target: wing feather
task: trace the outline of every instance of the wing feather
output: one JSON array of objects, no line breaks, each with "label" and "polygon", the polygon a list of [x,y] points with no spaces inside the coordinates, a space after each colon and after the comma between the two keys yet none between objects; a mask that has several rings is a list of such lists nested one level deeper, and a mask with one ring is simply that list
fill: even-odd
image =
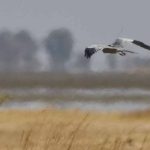
[{"label": "wing feather", "polygon": [[136,40],[134,40],[126,38],[117,38],[119,39],[114,40],[116,41],[111,45],[115,47],[120,47],[124,48],[126,44],[134,44],[141,47],[146,49],[149,50],[150,50],[150,45],[148,45],[140,41]]},{"label": "wing feather", "polygon": [[90,58],[94,53],[96,53],[97,50],[94,48],[86,48],[85,50],[85,54],[84,54],[86,58]]},{"label": "wing feather", "polygon": [[84,54],[86,58],[90,58],[93,54],[101,50],[106,46],[103,45],[92,45],[90,46],[86,48],[85,49],[85,50]]},{"label": "wing feather", "polygon": [[136,45],[146,49],[149,50],[150,50],[150,46],[140,41],[135,40],[134,39],[132,43]]}]

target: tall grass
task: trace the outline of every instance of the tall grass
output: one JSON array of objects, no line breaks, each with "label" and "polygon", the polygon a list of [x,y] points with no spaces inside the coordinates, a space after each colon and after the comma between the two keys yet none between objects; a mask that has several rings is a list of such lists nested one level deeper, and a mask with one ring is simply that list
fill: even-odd
[{"label": "tall grass", "polygon": [[138,119],[137,117],[131,119],[130,117],[122,118],[122,114],[92,113],[81,112],[77,110],[52,110],[26,111],[0,111],[0,149],[9,150],[72,150],[132,150],[149,150],[150,148],[149,138],[150,128],[150,120],[148,119],[146,120],[142,118]]}]

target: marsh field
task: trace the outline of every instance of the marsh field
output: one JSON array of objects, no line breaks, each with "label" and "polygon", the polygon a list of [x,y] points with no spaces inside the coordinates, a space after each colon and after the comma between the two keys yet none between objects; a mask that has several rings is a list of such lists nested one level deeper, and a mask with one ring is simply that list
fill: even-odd
[{"label": "marsh field", "polygon": [[149,79],[150,73],[118,73],[86,74],[63,74],[41,73],[32,73],[28,74],[24,73],[9,73],[5,74],[0,74],[0,143],[0,150],[80,150],[150,150],[150,84]]}]

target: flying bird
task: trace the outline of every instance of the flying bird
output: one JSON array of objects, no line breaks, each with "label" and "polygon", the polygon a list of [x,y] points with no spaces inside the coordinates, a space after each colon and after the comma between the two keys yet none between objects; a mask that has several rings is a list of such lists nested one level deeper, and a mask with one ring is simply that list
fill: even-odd
[{"label": "flying bird", "polygon": [[86,58],[90,58],[93,54],[101,50],[103,53],[118,54],[122,56],[125,56],[127,52],[128,53],[136,53],[133,51],[127,50],[125,47],[126,44],[133,44],[148,50],[150,50],[150,46],[140,41],[126,38],[119,38],[115,40],[115,42],[109,45],[104,45],[100,44],[96,45],[92,45],[86,48],[85,49],[85,56]]}]

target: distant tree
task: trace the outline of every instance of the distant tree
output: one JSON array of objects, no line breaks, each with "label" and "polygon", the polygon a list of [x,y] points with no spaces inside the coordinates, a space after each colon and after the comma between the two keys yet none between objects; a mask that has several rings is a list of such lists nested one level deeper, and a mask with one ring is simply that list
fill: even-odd
[{"label": "distant tree", "polygon": [[55,71],[66,71],[66,69],[65,65],[68,61],[70,58],[72,52],[74,41],[72,34],[68,29],[64,28],[59,28],[61,29],[57,29],[51,32],[45,40],[45,44],[47,52],[50,54],[53,61],[52,70]]},{"label": "distant tree", "polygon": [[117,66],[117,64],[116,55],[110,54],[106,56],[106,58],[110,71],[115,71],[115,70]]},{"label": "distant tree", "polygon": [[83,54],[79,54],[77,57],[75,64],[75,67],[77,71],[82,72],[89,72],[91,70],[90,65],[91,59],[89,59],[85,58]]},{"label": "distant tree", "polygon": [[22,62],[22,65],[20,69],[22,68],[22,69],[26,71],[26,70],[29,71],[36,70],[36,68],[38,64],[38,63],[35,56],[36,53],[38,48],[36,41],[31,37],[30,33],[24,30],[21,31],[14,35],[14,37],[16,41],[17,48],[18,54],[19,55],[18,58],[20,62],[21,64]]},{"label": "distant tree", "polygon": [[16,59],[14,59],[14,55],[16,58],[17,52],[15,50],[16,44],[14,44],[14,40],[13,33],[9,31],[4,31],[0,33],[0,69],[4,71],[7,71],[13,69],[16,64]]},{"label": "distant tree", "polygon": [[12,31],[2,31],[4,32],[0,32],[0,70],[3,71],[25,71],[32,70],[34,65],[35,65],[34,55],[35,55],[37,49],[37,45],[36,43],[27,31],[21,31],[16,34],[11,32]]},{"label": "distant tree", "polygon": [[131,63],[135,66],[133,67],[148,67],[148,69],[150,65],[150,61],[149,58],[144,57],[146,58],[141,58],[137,56],[138,57],[135,57],[130,60],[129,61],[130,65]]}]

